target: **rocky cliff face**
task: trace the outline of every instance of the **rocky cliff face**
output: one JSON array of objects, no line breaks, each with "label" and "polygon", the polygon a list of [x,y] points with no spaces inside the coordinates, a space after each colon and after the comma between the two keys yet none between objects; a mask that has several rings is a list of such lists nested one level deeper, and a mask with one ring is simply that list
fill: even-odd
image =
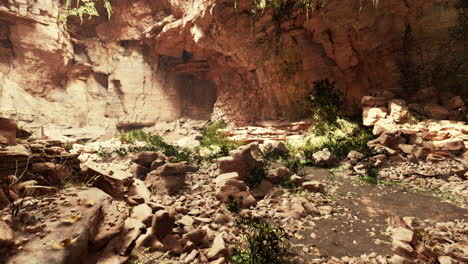
[{"label": "rocky cliff face", "polygon": [[395,62],[401,51],[403,33],[407,22],[411,24],[417,41],[444,39],[448,27],[455,22],[456,13],[450,1],[433,0],[401,1],[381,1],[375,7],[371,1],[353,0],[329,0],[324,8],[310,15],[308,20],[300,9],[277,23],[272,18],[272,10],[267,9],[254,18],[250,12],[252,0],[238,0],[236,9],[232,0],[131,0],[113,1],[114,12],[109,22],[104,15],[82,23],[76,18],[70,18],[66,29],[57,19],[62,8],[59,1],[0,0],[0,112],[25,120],[35,120],[38,126],[49,123],[76,127],[97,126],[113,129],[117,126],[142,125],[185,117],[200,119],[217,118],[239,124],[265,119],[297,118],[304,115],[303,99],[315,80],[329,78],[337,81],[337,86],[345,93],[350,110],[354,109],[363,95],[375,88],[398,88],[399,75]]}]

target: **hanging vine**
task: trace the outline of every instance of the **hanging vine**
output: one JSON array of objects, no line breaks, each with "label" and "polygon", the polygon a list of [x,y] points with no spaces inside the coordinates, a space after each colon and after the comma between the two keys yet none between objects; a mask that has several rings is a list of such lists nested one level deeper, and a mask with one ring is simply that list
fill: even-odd
[{"label": "hanging vine", "polygon": [[[75,4],[72,3],[73,0],[66,0],[65,5],[65,10],[61,13],[58,20],[62,22],[66,25],[69,16],[78,16],[82,24],[85,15],[89,15],[89,18],[94,17],[98,17],[99,13],[96,7],[96,3],[101,0],[76,0]],[[113,11],[113,10],[109,0],[102,0],[104,9],[106,10],[109,21]]]}]

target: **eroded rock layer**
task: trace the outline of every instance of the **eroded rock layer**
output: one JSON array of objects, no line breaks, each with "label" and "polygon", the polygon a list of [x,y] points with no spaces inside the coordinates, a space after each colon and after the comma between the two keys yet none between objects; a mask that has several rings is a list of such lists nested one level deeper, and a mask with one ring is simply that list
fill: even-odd
[{"label": "eroded rock layer", "polygon": [[2,113],[23,120],[35,121],[39,126],[48,123],[77,127],[86,126],[98,126],[114,130],[116,123],[119,127],[149,125],[159,121],[174,120],[181,117],[200,119],[214,118],[227,120],[238,124],[267,119],[297,118],[304,114],[302,101],[315,80],[328,78],[336,80],[338,87],[345,93],[350,109],[359,104],[361,97],[371,89],[389,89],[398,87],[399,74],[395,62],[401,52],[403,36],[407,23],[411,24],[416,41],[445,38],[448,27],[454,23],[456,16],[455,9],[444,1],[380,1],[375,7],[375,1],[345,0],[331,0],[320,10],[310,14],[308,20],[301,10],[296,10],[276,24],[271,9],[266,9],[255,17],[251,14],[252,0],[237,0],[235,8],[232,0],[164,0],[160,1],[140,0],[113,1],[114,13],[109,21],[101,10],[101,16],[81,23],[78,18],[70,17],[67,28],[57,19],[61,11],[60,1],[36,1],[2,0],[0,4],[0,109]]}]

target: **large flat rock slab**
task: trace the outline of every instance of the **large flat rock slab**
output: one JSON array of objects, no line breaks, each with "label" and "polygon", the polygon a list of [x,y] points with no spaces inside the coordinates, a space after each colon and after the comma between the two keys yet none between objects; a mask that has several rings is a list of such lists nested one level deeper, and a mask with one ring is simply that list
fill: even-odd
[{"label": "large flat rock slab", "polygon": [[[70,188],[54,196],[28,200],[16,218],[7,221],[14,231],[14,240],[18,242],[9,252],[11,257],[4,260],[9,264],[17,264],[72,263],[86,263],[84,259],[88,253],[88,246],[99,230],[104,218],[105,207],[111,207],[111,197],[99,189],[93,188]],[[8,209],[0,212],[2,219],[8,219]]]}]

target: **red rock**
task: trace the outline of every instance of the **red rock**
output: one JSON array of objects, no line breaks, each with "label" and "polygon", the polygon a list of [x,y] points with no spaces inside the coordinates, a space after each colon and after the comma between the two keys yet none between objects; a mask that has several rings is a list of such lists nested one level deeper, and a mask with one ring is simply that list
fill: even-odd
[{"label": "red rock", "polygon": [[441,106],[434,104],[429,104],[424,107],[424,111],[425,115],[432,119],[443,120],[447,119],[449,115],[449,114],[448,110]]},{"label": "red rock", "polygon": [[398,128],[394,122],[392,121],[394,120],[384,119],[379,119],[374,125],[373,131],[373,135],[378,136],[382,134],[383,133],[395,134],[398,130]]},{"label": "red rock", "polygon": [[17,128],[18,130],[17,124],[14,120],[3,118],[0,117],[0,144],[12,145],[16,145],[17,144],[16,140]]},{"label": "red rock", "polygon": [[397,149],[399,145],[405,143],[406,141],[405,139],[399,136],[394,136],[390,134],[383,134],[378,138],[380,139],[380,143],[385,146],[392,149]]},{"label": "red rock", "polygon": [[160,239],[161,239],[168,235],[172,233],[172,229],[174,228],[175,224],[175,219],[174,215],[170,212],[165,210],[160,210],[153,215],[152,222],[151,227],[152,225],[152,234]]},{"label": "red rock", "polygon": [[380,97],[367,96],[363,96],[361,100],[361,105],[363,106],[378,107],[382,107],[386,105],[386,101],[384,98]]},{"label": "red rock", "polygon": [[254,157],[253,154],[256,151],[260,149],[257,143],[252,143],[245,146],[242,146],[237,149],[230,152],[230,157],[225,157],[218,159],[220,173],[222,174],[230,172],[238,172],[240,179],[245,179],[250,172],[253,168],[262,166],[262,162]]},{"label": "red rock", "polygon": [[436,150],[440,150],[459,151],[464,151],[465,149],[464,141],[461,139],[456,138],[452,138],[450,139],[439,141],[433,141],[433,145],[434,144]]},{"label": "red rock", "polygon": [[159,158],[160,154],[159,154],[155,152],[151,152],[147,151],[149,152],[142,152],[133,154],[131,161],[137,164],[148,168],[150,167],[152,162]]},{"label": "red rock", "polygon": [[444,107],[449,110],[451,110],[463,107],[465,105],[463,99],[459,96],[455,96],[444,102]]},{"label": "red rock", "polygon": [[386,117],[387,115],[387,111],[385,108],[379,107],[381,108],[375,107],[364,107],[363,110],[363,125],[366,126],[371,126],[375,125],[377,121]]},{"label": "red rock", "polygon": [[302,187],[306,190],[310,192],[317,192],[324,193],[325,191],[325,186],[321,183],[317,181],[307,181],[302,184]]},{"label": "red rock", "polygon": [[437,89],[433,87],[428,87],[430,88],[424,88],[419,90],[417,94],[417,96],[418,100],[422,101],[427,104],[438,104],[439,93],[438,93]]},{"label": "red rock", "polygon": [[398,123],[403,120],[408,112],[405,101],[400,99],[394,99],[389,101],[388,106],[389,117],[394,120],[397,124]]}]

